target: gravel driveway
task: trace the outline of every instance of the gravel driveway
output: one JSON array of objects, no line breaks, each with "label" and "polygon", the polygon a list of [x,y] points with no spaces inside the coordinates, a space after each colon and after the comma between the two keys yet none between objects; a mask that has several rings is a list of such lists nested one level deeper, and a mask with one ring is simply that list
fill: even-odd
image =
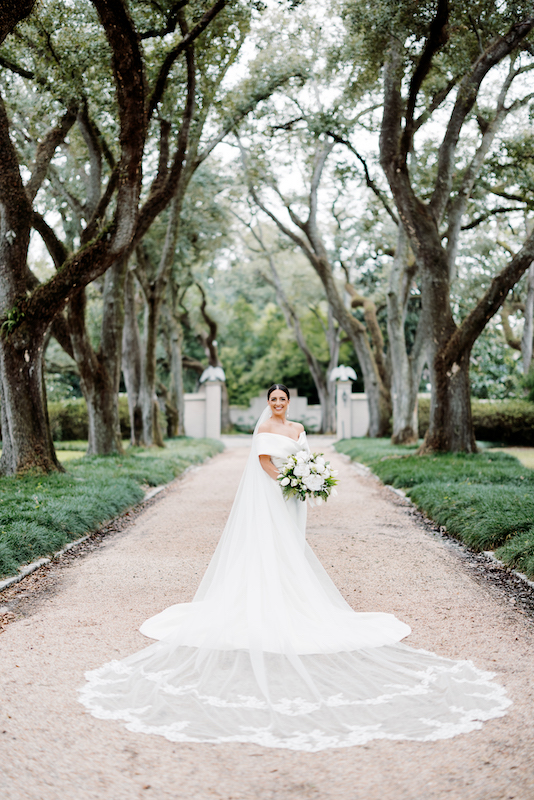
[{"label": "gravel driveway", "polygon": [[406,643],[450,657],[471,658],[477,666],[497,672],[514,703],[506,717],[485,723],[481,731],[434,743],[374,741],[364,746],[310,754],[245,745],[172,744],[165,739],[129,733],[118,723],[93,719],[76,700],[76,690],[83,682],[84,671],[141,649],[148,641],[136,630],[143,620],[169,605],[191,599],[220,535],[247,456],[248,441],[234,438],[226,451],[174,483],[128,525],[64,567],[59,561],[41,578],[25,579],[34,590],[25,602],[24,582],[20,586],[16,617],[0,637],[0,796],[5,800],[183,800],[299,800],[303,798],[350,800],[530,800],[534,798],[534,673],[532,617],[515,607],[508,596],[478,578],[455,548],[427,530],[410,509],[374,479],[359,475],[356,469],[322,442],[312,440],[312,449],[324,449],[341,471],[339,497],[309,513],[308,540],[345,597],[356,610],[392,612],[414,629]]}]

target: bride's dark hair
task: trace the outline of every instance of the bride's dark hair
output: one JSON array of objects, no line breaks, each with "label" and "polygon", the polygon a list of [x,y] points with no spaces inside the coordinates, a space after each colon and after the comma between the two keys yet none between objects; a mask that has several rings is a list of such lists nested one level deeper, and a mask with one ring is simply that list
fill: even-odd
[{"label": "bride's dark hair", "polygon": [[268,389],[267,394],[267,400],[269,400],[271,395],[273,391],[278,390],[282,391],[287,395],[288,401],[290,398],[290,393],[288,389],[285,385],[279,384],[274,384]]}]

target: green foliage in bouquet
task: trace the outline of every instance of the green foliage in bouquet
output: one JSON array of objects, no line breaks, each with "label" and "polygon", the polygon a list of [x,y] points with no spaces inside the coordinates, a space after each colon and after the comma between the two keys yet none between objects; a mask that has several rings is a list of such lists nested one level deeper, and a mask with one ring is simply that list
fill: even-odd
[{"label": "green foliage in bouquet", "polygon": [[338,482],[337,477],[337,471],[332,469],[329,462],[324,459],[322,453],[310,453],[303,450],[289,457],[285,463],[278,477],[284,496],[288,498],[297,496],[299,500],[304,501],[308,498],[313,499],[318,505],[327,500],[329,496],[337,494],[335,487]]}]

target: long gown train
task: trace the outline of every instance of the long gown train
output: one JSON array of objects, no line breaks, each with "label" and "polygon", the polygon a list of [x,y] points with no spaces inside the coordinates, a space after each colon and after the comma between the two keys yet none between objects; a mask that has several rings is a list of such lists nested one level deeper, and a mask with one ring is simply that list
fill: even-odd
[{"label": "long gown train", "polygon": [[354,612],[346,603],[305,541],[306,505],[297,500],[285,501],[278,485],[261,468],[257,454],[268,454],[277,466],[291,454],[307,447],[305,433],[296,441],[277,434],[255,433],[251,454],[222,537],[192,603],[174,605],[144,623],[140,631],[158,641],[135,654],[87,673],[87,683],[80,691],[80,700],[96,718],[123,720],[130,731],[161,735],[175,742],[247,742],[266,746],[311,751],[362,744],[372,739],[425,740],[444,739],[480,728],[483,721],[503,715],[510,702],[503,688],[493,681],[494,674],[477,669],[471,661],[454,661],[399,643],[411,630],[391,614]]}]

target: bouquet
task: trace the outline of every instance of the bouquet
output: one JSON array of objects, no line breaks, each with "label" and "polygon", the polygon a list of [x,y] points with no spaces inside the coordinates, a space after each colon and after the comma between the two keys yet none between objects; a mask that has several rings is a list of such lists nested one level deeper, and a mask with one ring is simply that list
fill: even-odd
[{"label": "bouquet", "polygon": [[282,468],[278,477],[285,498],[296,496],[302,501],[308,499],[318,505],[327,500],[330,495],[334,496],[338,493],[335,487],[338,483],[337,476],[337,471],[332,469],[329,462],[324,459],[322,453],[312,453],[302,450],[288,458]]}]

